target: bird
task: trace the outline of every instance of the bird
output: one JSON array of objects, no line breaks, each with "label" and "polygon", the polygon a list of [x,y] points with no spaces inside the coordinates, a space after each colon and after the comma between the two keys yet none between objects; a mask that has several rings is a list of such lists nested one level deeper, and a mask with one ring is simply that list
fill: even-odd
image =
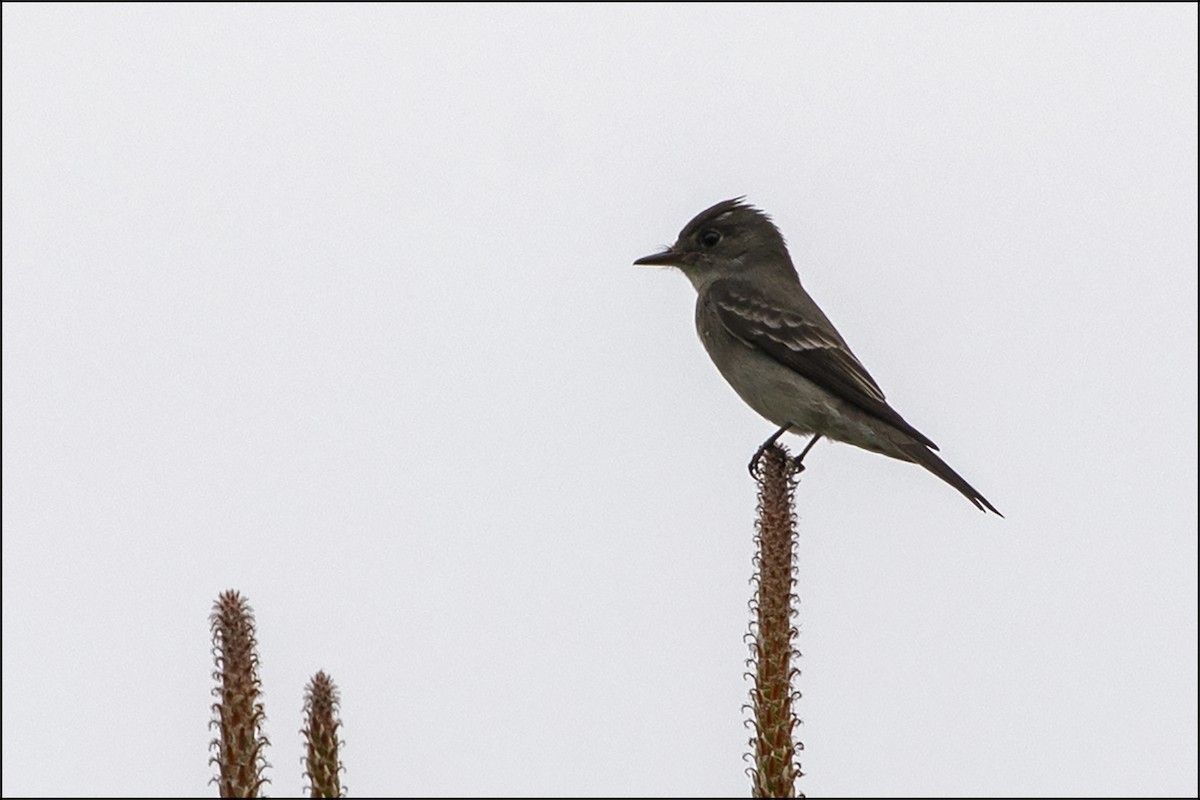
[{"label": "bird", "polygon": [[986,498],[937,455],[938,446],[894,410],[879,387],[830,320],[802,286],[781,231],[766,213],[739,197],[717,203],[694,217],[665,251],[635,259],[634,265],[678,268],[696,289],[695,323],[699,337],[717,369],[746,404],[779,428],[758,450],[749,466],[753,475],[761,454],[786,432],[812,437],[794,463],[802,471],[804,458],[821,437],[920,465],[961,493],[980,510],[1003,516]]}]

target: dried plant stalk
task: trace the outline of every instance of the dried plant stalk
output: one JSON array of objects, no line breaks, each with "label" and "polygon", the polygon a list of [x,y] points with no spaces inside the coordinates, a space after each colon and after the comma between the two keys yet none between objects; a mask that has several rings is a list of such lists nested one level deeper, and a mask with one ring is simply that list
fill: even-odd
[{"label": "dried plant stalk", "polygon": [[305,691],[305,727],[302,731],[306,742],[305,778],[309,779],[311,798],[335,798],[341,796],[339,746],[338,732],[341,724],[338,714],[340,700],[335,683],[325,672],[319,671],[311,680]]},{"label": "dried plant stalk", "polygon": [[754,797],[804,797],[795,788],[796,781],[803,774],[795,754],[804,747],[794,737],[799,721],[794,714],[792,680],[797,673],[792,661],[800,655],[792,646],[797,633],[793,623],[797,599],[794,593],[797,538],[794,509],[794,494],[797,470],[785,448],[772,444],[759,461],[755,476],[759,486],[758,503],[756,573],[757,595],[752,604],[757,616],[751,632],[755,686],[751,692],[756,737],[752,741],[755,765],[751,772]]},{"label": "dried plant stalk", "polygon": [[214,658],[216,666],[213,676],[217,683],[212,693],[219,699],[212,707],[214,718],[210,724],[218,729],[219,735],[209,747],[216,752],[209,762],[218,764],[218,782],[221,797],[259,797],[264,783],[265,751],[268,741],[261,731],[266,714],[262,705],[253,613],[247,601],[237,591],[222,592],[217,600],[210,618]]}]

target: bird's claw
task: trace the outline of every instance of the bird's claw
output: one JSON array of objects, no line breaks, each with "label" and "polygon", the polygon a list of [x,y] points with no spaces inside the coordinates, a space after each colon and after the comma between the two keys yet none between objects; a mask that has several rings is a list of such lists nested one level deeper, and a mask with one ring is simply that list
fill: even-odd
[{"label": "bird's claw", "polygon": [[755,454],[750,461],[748,465],[749,474],[752,478],[756,478],[759,462],[765,453],[769,443],[764,442],[757,450]]},{"label": "bird's claw", "polygon": [[[784,425],[777,430],[772,436],[762,443],[751,460],[748,466],[751,477],[757,479],[757,472],[758,464],[768,448],[774,447],[778,439],[789,429],[790,425]],[[804,457],[802,452],[800,458]]]}]

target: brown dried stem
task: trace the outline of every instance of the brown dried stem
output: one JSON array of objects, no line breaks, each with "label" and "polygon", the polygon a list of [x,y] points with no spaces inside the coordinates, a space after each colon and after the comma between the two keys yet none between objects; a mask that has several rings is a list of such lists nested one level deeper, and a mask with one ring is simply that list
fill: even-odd
[{"label": "brown dried stem", "polygon": [[757,595],[751,606],[756,610],[756,621],[752,628],[752,662],[755,668],[755,685],[751,692],[756,736],[753,740],[755,767],[751,770],[753,795],[757,797],[797,797],[796,780],[803,774],[795,755],[804,746],[793,737],[799,722],[793,711],[792,677],[799,672],[792,666],[794,657],[801,655],[792,646],[797,633],[793,623],[797,599],[794,593],[797,538],[794,509],[796,469],[786,449],[776,444],[765,451],[755,472],[759,487],[758,500],[756,573]]},{"label": "brown dried stem", "polygon": [[247,601],[238,592],[230,590],[220,595],[210,616],[214,659],[217,669],[212,674],[218,685],[212,690],[218,701],[212,705],[214,718],[210,724],[219,729],[219,736],[209,747],[216,752],[209,762],[218,764],[219,773],[217,777],[221,797],[259,797],[265,779],[263,773],[266,764],[264,751],[268,741],[261,731],[265,715],[261,697],[253,613]]}]

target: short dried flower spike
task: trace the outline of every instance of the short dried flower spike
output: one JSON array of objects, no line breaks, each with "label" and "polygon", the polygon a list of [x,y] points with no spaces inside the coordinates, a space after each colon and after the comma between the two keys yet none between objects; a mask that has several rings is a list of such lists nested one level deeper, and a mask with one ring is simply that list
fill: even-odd
[{"label": "short dried flower spike", "polygon": [[311,798],[332,798],[342,796],[340,773],[342,769],[339,758],[339,742],[338,733],[341,724],[338,713],[340,700],[336,686],[330,676],[320,670],[311,680],[305,691],[305,727],[302,731],[306,744],[305,775],[310,783]]}]

